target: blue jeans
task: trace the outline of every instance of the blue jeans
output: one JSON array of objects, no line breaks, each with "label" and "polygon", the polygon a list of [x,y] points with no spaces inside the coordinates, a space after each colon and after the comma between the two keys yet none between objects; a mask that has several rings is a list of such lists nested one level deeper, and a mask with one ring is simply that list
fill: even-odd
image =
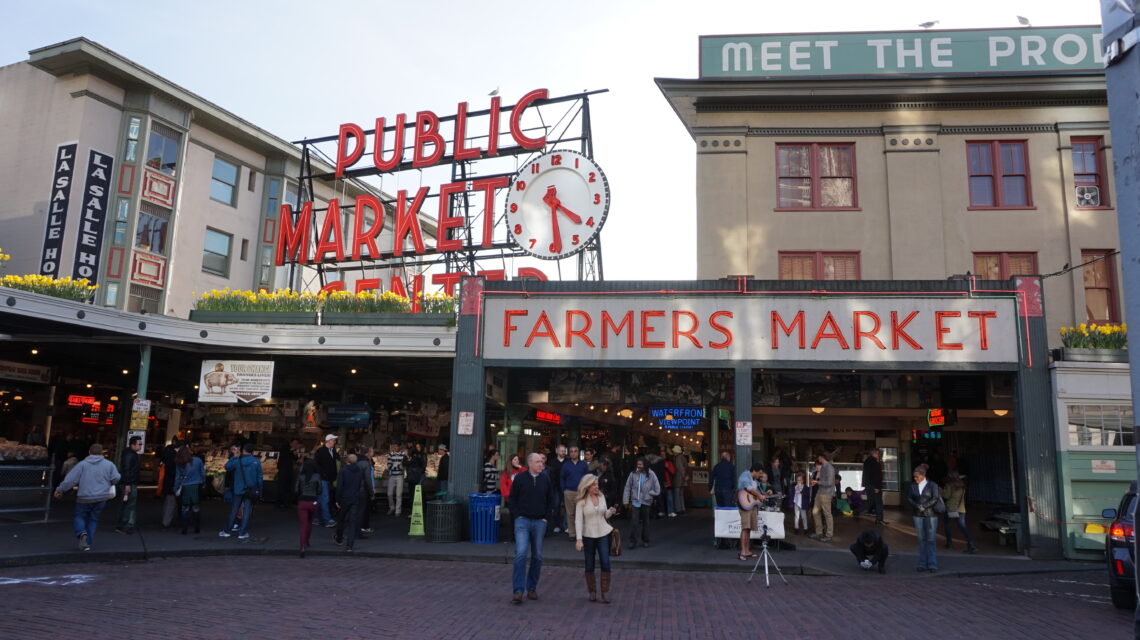
[{"label": "blue jeans", "polygon": [[959,512],[957,518],[953,518],[948,514],[945,515],[944,524],[944,533],[946,540],[946,545],[949,547],[952,543],[952,523],[957,523],[959,529],[962,533],[966,540],[969,549],[976,546],[969,531],[966,526],[966,517],[964,513]]},{"label": "blue jeans", "polygon": [[[541,519],[517,516],[514,525],[515,547],[516,545],[512,576],[512,583],[513,593],[519,593],[536,590],[542,565],[542,546],[547,524]],[[529,573],[527,569],[527,558],[529,552],[530,562]]]},{"label": "blue jeans", "polygon": [[93,546],[94,542],[94,537],[100,515],[106,505],[107,501],[99,501],[101,502],[83,503],[76,503],[73,520],[74,531],[77,538],[80,534],[87,533],[88,544]]},{"label": "blue jeans", "polygon": [[926,517],[913,516],[918,542],[918,569],[938,569],[936,554],[936,531],[938,518],[936,516]]},{"label": "blue jeans", "polygon": [[594,570],[595,553],[599,559],[601,571],[608,574],[611,570],[610,561],[610,536],[605,536],[600,538],[595,538],[583,537],[583,548],[585,555],[585,573],[593,574]]},{"label": "blue jeans", "polygon": [[318,513],[322,524],[326,524],[332,520],[329,504],[330,488],[331,482],[321,479],[321,490],[318,496]]},{"label": "blue jeans", "polygon": [[236,521],[238,512],[240,507],[242,514],[241,523],[237,535],[241,536],[248,532],[252,511],[252,500],[247,494],[241,497],[235,496],[231,506],[231,510],[223,531],[227,532],[231,531]]}]

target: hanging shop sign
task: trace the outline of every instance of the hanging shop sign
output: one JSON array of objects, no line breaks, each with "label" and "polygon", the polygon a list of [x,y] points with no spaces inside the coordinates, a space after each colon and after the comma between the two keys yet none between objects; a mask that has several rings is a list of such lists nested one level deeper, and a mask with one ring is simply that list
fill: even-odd
[{"label": "hanging shop sign", "polygon": [[665,429],[684,430],[691,430],[697,428],[705,423],[707,416],[706,407],[698,406],[689,406],[675,405],[673,406],[651,406],[649,412],[650,417]]},{"label": "hanging shop sign", "polygon": [[700,38],[700,74],[702,78],[759,78],[768,79],[888,76],[933,76],[1000,75],[1067,72],[1072,73],[1103,74],[1104,63],[1101,26],[1072,26],[1043,28],[922,31],[704,36]]},{"label": "hanging shop sign", "polygon": [[332,404],[326,406],[326,425],[333,428],[367,428],[371,422],[371,410],[367,404]]},{"label": "hanging shop sign", "polygon": [[536,421],[552,424],[561,424],[562,420],[561,414],[539,410],[536,410],[535,417]]},{"label": "hanging shop sign", "polygon": [[865,363],[917,362],[942,363],[1017,363],[1019,355],[1016,307],[1012,298],[906,298],[702,297],[503,297],[487,298],[482,329],[483,355],[489,360],[558,361],[597,361],[778,360]]},{"label": "hanging shop sign", "polygon": [[49,384],[51,377],[51,371],[49,367],[22,363],[12,361],[0,360],[0,379],[41,384]]},{"label": "hanging shop sign", "polygon": [[261,399],[267,399],[272,396],[274,365],[273,361],[243,361],[203,360],[201,368],[201,375],[199,385],[199,402],[220,403],[246,403]]},{"label": "hanging shop sign", "polygon": [[49,201],[43,247],[41,254],[40,275],[54,277],[58,275],[71,191],[71,184],[75,166],[75,158],[77,143],[60,144],[55,154],[55,162],[52,180],[51,196]]},{"label": "hanging shop sign", "polygon": [[80,228],[76,243],[72,277],[78,279],[83,278],[94,284],[98,281],[98,268],[103,242],[104,225],[110,190],[110,182],[113,172],[114,156],[90,149],[82,195]]},{"label": "hanging shop sign", "polygon": [[[437,187],[421,186],[412,193],[405,189],[398,190],[390,213],[375,195],[361,194],[350,204],[334,197],[323,212],[314,210],[313,201],[302,202],[296,210],[288,204],[281,205],[276,243],[276,265],[308,264],[384,259],[493,248],[497,224],[507,224],[509,238],[523,251],[541,259],[561,259],[584,250],[602,228],[608,212],[610,196],[605,175],[593,160],[575,151],[555,149],[530,160],[513,176],[500,174],[448,182]],[[378,116],[371,131],[355,123],[341,124],[337,138],[334,178],[340,179],[363,172],[382,174],[419,169],[450,163],[464,163],[501,156],[501,128],[505,124],[513,150],[538,151],[547,146],[547,135],[528,136],[522,124],[524,114],[550,98],[546,88],[528,92],[512,107],[502,107],[500,96],[494,96],[486,112],[470,112],[467,101],[459,103],[453,116],[442,118],[431,111],[395,115],[394,121]],[[458,233],[467,222],[463,216],[452,215],[452,199],[463,197],[482,203],[482,225],[473,234]],[[437,195],[434,240],[426,235],[421,225],[425,202]],[[433,273],[431,283],[452,291],[466,272]],[[504,216],[497,215],[496,194],[505,189],[509,193]],[[532,267],[521,267],[516,275],[546,280],[544,272]],[[381,288],[379,278],[359,280],[356,291]],[[477,272],[490,280],[506,279],[505,270],[495,269]],[[342,210],[352,206],[351,225],[345,225]],[[379,242],[391,215],[390,233],[383,243]],[[342,282],[328,285],[331,290],[345,287]],[[423,279],[414,282],[412,287],[422,290]]]}]

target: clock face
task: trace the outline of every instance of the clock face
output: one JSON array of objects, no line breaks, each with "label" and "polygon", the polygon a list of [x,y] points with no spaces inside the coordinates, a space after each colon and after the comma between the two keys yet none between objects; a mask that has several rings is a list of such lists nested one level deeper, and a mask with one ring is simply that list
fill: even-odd
[{"label": "clock face", "polygon": [[579,253],[599,232],[607,216],[609,205],[609,188],[605,175],[592,160],[575,151],[553,150],[542,155],[523,166],[510,186],[506,206],[506,217],[511,236],[525,252],[542,259],[555,260]]}]

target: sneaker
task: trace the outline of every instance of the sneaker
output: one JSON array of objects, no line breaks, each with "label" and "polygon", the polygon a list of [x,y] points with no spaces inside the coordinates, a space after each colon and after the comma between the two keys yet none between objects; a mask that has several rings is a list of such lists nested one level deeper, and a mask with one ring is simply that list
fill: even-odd
[{"label": "sneaker", "polygon": [[123,527],[117,527],[113,530],[117,533],[125,535],[130,535],[130,531]]},{"label": "sneaker", "polygon": [[364,528],[359,530],[361,531],[359,532],[366,534],[370,534],[374,532],[374,528]]},{"label": "sneaker", "polygon": [[812,540],[817,540],[817,541],[821,539],[821,536],[817,534],[813,533],[809,533],[807,537]]},{"label": "sneaker", "polygon": [[239,524],[235,524],[231,527],[231,531],[238,531],[240,527],[240,525]]},{"label": "sneaker", "polygon": [[334,536],[334,541],[336,545],[343,545],[345,540],[343,536]]},{"label": "sneaker", "polygon": [[218,535],[223,538],[228,538],[232,536],[229,532],[222,530],[224,531],[220,531]]},{"label": "sneaker", "polygon": [[826,536],[824,537],[818,538],[819,541],[823,543],[831,543],[834,539],[830,536]]},{"label": "sneaker", "polygon": [[976,554],[978,550],[979,549],[975,546],[971,545],[965,551],[965,553],[972,554]]},{"label": "sneaker", "polygon": [[677,517],[677,513],[673,512],[672,512],[668,514],[668,517],[673,517],[673,518]]},{"label": "sneaker", "polygon": [[242,533],[236,537],[240,540],[246,540],[250,538],[250,534],[247,532],[248,533]]},{"label": "sneaker", "polygon": [[540,598],[535,590],[531,590],[527,592],[527,598],[531,600],[537,600]]},{"label": "sneaker", "polygon": [[334,522],[330,520],[322,525],[323,527],[328,528],[335,528],[336,526],[335,520]]},{"label": "sneaker", "polygon": [[347,553],[351,553],[354,551],[352,547],[346,547],[345,550]]},{"label": "sneaker", "polygon": [[521,605],[523,602],[523,595],[520,591],[520,593],[514,593],[512,597],[512,604],[517,605]]},{"label": "sneaker", "polygon": [[556,526],[556,527],[553,528],[553,533],[561,533],[561,528]]},{"label": "sneaker", "polygon": [[77,536],[78,542],[78,549],[81,551],[86,551],[90,550],[90,545],[89,547],[87,533],[83,532]]}]

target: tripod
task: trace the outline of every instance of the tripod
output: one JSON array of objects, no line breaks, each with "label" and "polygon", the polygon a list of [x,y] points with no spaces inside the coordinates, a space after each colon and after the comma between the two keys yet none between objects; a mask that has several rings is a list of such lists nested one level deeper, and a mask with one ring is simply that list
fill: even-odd
[{"label": "tripod", "polygon": [[761,543],[762,551],[756,561],[747,581],[750,583],[755,576],[761,562],[764,562],[764,571],[766,587],[770,588],[769,562],[786,586],[788,582],[769,551],[768,544],[772,538],[769,536],[767,524],[763,525],[763,533],[760,539]]}]

